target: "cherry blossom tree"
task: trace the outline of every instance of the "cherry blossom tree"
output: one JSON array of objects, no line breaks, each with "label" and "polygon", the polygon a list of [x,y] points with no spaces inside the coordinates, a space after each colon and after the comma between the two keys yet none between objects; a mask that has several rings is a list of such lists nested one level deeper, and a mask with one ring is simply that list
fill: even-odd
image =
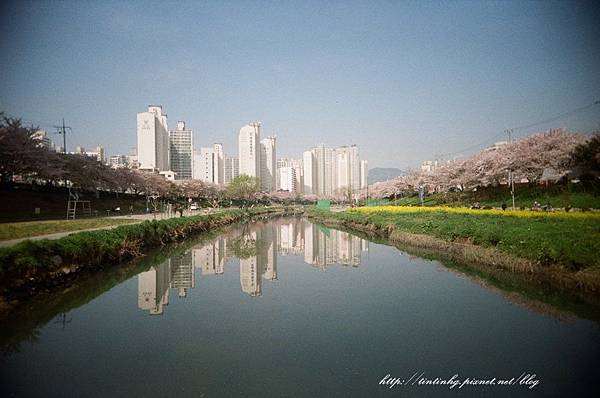
[{"label": "cherry blossom tree", "polygon": [[445,192],[452,190],[470,190],[486,186],[495,186],[508,183],[509,170],[513,172],[514,177],[518,182],[522,179],[532,182],[539,181],[545,169],[552,168],[559,174],[565,173],[572,164],[570,160],[574,155],[576,148],[581,148],[587,141],[585,136],[568,132],[562,129],[554,129],[545,132],[534,134],[514,142],[490,147],[464,159],[452,161],[438,166],[432,171],[411,171],[404,175],[391,180],[375,184],[370,187],[371,197],[389,197],[408,192],[415,192],[419,186],[424,186],[430,191]]}]

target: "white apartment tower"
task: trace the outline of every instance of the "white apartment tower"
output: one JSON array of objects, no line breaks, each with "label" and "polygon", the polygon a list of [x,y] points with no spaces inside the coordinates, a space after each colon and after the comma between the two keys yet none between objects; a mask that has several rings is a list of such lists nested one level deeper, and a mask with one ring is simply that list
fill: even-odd
[{"label": "white apartment tower", "polygon": [[368,161],[366,160],[361,160],[360,163],[360,188],[363,189],[367,188],[368,184]]},{"label": "white apartment tower", "polygon": [[260,141],[260,176],[261,190],[268,192],[276,191],[276,167],[277,163],[276,156],[276,137],[268,137]]},{"label": "white apartment tower", "polygon": [[213,149],[204,147],[194,151],[193,170],[193,178],[204,182],[213,183]]},{"label": "white apartment tower", "polygon": [[358,147],[355,145],[351,145],[348,149],[349,158],[350,164],[350,182],[353,192],[358,190],[360,187],[360,161]]},{"label": "white apartment tower", "polygon": [[224,170],[223,149],[223,145],[219,143],[215,143],[212,148],[201,148],[200,151],[194,151],[194,167],[193,178],[201,180],[210,183],[220,185],[224,184]]},{"label": "white apartment tower", "polygon": [[256,122],[243,126],[240,130],[238,139],[239,147],[239,174],[254,177],[260,177],[260,152],[260,123]]},{"label": "white apartment tower", "polygon": [[279,190],[293,192],[299,194],[303,192],[304,179],[303,164],[303,160],[282,158],[277,160],[277,185],[276,189]]},{"label": "white apartment tower", "polygon": [[239,175],[239,157],[224,155],[224,184],[228,184]]},{"label": "white apartment tower", "polygon": [[336,153],[336,149],[329,148],[322,144],[312,150],[316,161],[316,184],[317,190],[313,192],[320,196],[330,196],[334,194],[337,187],[337,174]]},{"label": "white apartment tower", "polygon": [[167,124],[167,115],[163,113],[162,106],[149,105],[147,112],[142,112],[137,114],[137,155],[140,169],[165,171],[169,169],[169,138]]},{"label": "white apartment tower", "polygon": [[351,174],[350,155],[346,148],[342,147],[337,150],[336,153],[337,179],[338,185],[336,189],[337,193],[344,195],[353,187],[351,182],[352,178]]},{"label": "white apartment tower", "polygon": [[312,151],[305,151],[303,154],[303,170],[304,178],[303,189],[303,193],[306,195],[316,194],[317,183],[316,182],[316,162],[314,154]]},{"label": "white apartment tower", "polygon": [[355,193],[360,187],[361,178],[360,175],[360,161],[358,152],[358,148],[355,144],[349,147],[341,147],[336,149],[336,170],[337,176],[335,193],[344,194],[344,195],[350,192]]},{"label": "white apartment tower", "polygon": [[178,121],[176,130],[169,130],[170,162],[170,169],[177,174],[175,174],[175,180],[187,180],[193,178],[193,153],[192,130],[186,129],[186,125],[184,121]]},{"label": "white apartment tower", "polygon": [[220,185],[224,185],[224,162],[223,143],[213,143],[213,179],[215,184]]},{"label": "white apartment tower", "polygon": [[293,192],[297,192],[296,179],[296,171],[293,167],[285,166],[280,168],[279,169],[280,180],[279,185],[280,183],[279,189],[283,191]]}]

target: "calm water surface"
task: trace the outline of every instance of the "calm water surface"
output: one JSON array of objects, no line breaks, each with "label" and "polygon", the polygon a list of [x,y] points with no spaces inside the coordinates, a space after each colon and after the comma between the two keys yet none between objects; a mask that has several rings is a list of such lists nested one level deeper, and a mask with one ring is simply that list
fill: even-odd
[{"label": "calm water surface", "polygon": [[[506,292],[431,261],[408,255],[396,249],[299,219],[281,219],[267,223],[249,224],[224,230],[219,236],[187,243],[183,247],[149,256],[130,275],[108,276],[108,288],[98,288],[99,276],[78,288],[69,311],[56,313],[65,303],[40,303],[5,328],[0,374],[1,396],[67,396],[86,397],[129,396],[265,397],[278,396],[563,396],[575,394],[592,395],[600,375],[600,329],[597,321],[586,320],[546,304],[525,299],[522,295]],[[461,390],[447,386],[411,385],[388,388],[378,384],[387,374],[408,381],[415,373],[427,379],[443,378],[508,379],[531,373],[537,386],[464,386]]]}]

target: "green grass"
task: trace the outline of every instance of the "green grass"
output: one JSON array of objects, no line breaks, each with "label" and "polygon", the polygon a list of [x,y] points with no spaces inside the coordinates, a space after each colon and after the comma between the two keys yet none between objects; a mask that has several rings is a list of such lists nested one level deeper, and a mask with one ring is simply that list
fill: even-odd
[{"label": "green grass", "polygon": [[69,232],[81,230],[126,224],[138,221],[134,219],[94,218],[96,219],[66,220],[37,221],[10,223],[4,223],[0,224],[0,241],[37,236],[63,232]]},{"label": "green grass", "polygon": [[440,212],[422,213],[380,213],[364,214],[348,212],[335,213],[311,210],[311,214],[328,219],[336,219],[341,221],[380,226],[394,225],[398,230],[410,233],[429,235],[449,241],[469,241],[476,245],[493,248],[546,265],[560,264],[572,270],[578,270],[600,266],[600,222],[596,219],[536,218],[523,218],[486,214],[456,214]]},{"label": "green grass", "polygon": [[[600,209],[600,192],[595,188],[589,188],[585,189],[581,187],[571,188],[564,186],[557,185],[550,187],[517,187],[515,191],[515,207],[531,208],[535,200],[543,205],[549,204],[553,207],[591,208]],[[477,202],[484,206],[500,207],[505,202],[508,206],[512,206],[512,199],[508,187],[486,188],[475,192],[436,193],[425,196],[424,205],[429,206],[447,205],[454,206],[470,206]],[[405,205],[420,205],[419,200],[417,196],[398,198],[395,203],[392,199],[390,204]]]}]

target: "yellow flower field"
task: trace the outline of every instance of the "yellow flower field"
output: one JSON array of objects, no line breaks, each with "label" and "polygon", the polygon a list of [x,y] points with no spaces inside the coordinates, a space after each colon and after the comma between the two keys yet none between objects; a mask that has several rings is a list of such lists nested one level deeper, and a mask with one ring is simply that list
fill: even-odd
[{"label": "yellow flower field", "polygon": [[550,212],[540,211],[518,210],[505,210],[507,211],[493,209],[488,210],[438,206],[415,207],[407,206],[374,206],[372,207],[362,207],[346,210],[349,212],[354,212],[366,214],[383,213],[401,214],[416,213],[427,213],[438,212],[460,214],[493,215],[508,216],[522,218],[557,218],[580,219],[600,219],[600,213],[596,212],[566,212],[562,211]]}]

